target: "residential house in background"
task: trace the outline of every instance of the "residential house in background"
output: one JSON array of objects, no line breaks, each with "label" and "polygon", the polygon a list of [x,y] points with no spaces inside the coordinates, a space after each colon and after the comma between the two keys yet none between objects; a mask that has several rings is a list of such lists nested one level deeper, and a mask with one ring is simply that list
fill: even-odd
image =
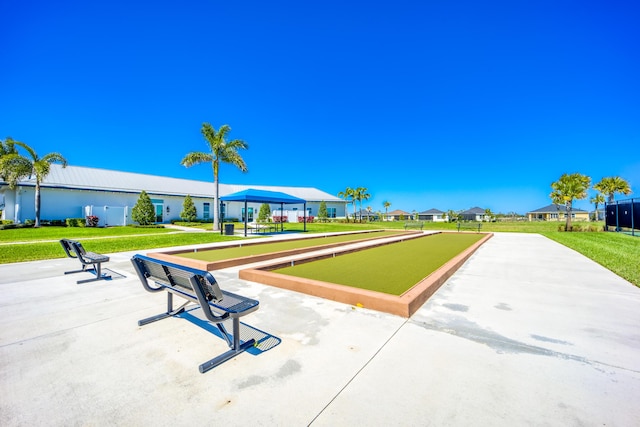
[{"label": "residential house in background", "polygon": [[[528,221],[559,221],[566,220],[566,208],[562,205],[550,204],[550,205],[528,212],[527,212]],[[572,209],[572,219],[586,221],[590,220],[588,211],[575,208]]]},{"label": "residential house in background", "polygon": [[418,220],[430,221],[437,222],[446,222],[448,219],[447,214],[444,212],[434,208],[418,213]]},{"label": "residential house in background", "polygon": [[[355,215],[355,219],[358,220],[361,218],[366,221],[375,221],[379,218],[377,213],[372,211],[370,212],[365,209],[361,209],[363,210],[358,210]],[[349,214],[349,216],[353,217],[353,214]]]},{"label": "residential house in background", "polygon": [[468,210],[461,212],[459,215],[460,220],[465,221],[476,221],[480,222],[485,221],[490,221],[491,219],[489,216],[485,215],[485,210],[479,207],[475,207]]},{"label": "residential house in background", "polygon": [[401,210],[394,210],[384,215],[384,220],[387,221],[393,221],[408,220],[412,219],[412,214],[408,212]]}]

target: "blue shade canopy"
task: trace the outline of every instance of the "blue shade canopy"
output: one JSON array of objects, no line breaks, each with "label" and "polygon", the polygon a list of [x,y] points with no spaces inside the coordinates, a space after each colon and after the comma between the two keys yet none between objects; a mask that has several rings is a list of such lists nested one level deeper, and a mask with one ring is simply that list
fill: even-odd
[{"label": "blue shade canopy", "polygon": [[286,194],[286,193],[261,190],[251,189],[245,190],[220,197],[220,201],[231,202],[250,202],[273,203],[296,204],[301,204],[306,203],[306,200]]}]

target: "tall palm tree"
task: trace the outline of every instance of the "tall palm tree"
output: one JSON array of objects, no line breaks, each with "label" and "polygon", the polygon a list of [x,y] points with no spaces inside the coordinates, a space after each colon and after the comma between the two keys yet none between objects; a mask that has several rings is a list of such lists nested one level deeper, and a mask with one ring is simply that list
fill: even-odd
[{"label": "tall palm tree", "polygon": [[552,190],[553,190],[550,196],[554,204],[564,205],[566,209],[566,218],[565,231],[571,231],[571,219],[573,203],[574,199],[583,199],[587,197],[587,191],[591,182],[591,178],[587,176],[578,173],[568,174],[564,173],[559,180],[551,184]]},{"label": "tall palm tree", "polygon": [[599,204],[603,204],[605,203],[605,199],[603,195],[599,193],[598,194],[590,199],[590,202],[594,204],[595,206],[595,221],[599,221],[598,208]]},{"label": "tall palm tree", "polygon": [[627,181],[620,177],[605,177],[600,181],[592,187],[603,194],[608,196],[608,203],[613,203],[614,199],[615,193],[620,193],[626,195],[630,194],[632,192],[629,185]]},{"label": "tall palm tree", "polygon": [[388,209],[391,205],[392,204],[388,201],[386,200],[382,203],[385,210],[385,220],[388,219]]},{"label": "tall palm tree", "polygon": [[[360,222],[362,222],[362,201],[365,200],[369,200],[371,196],[368,192],[367,194],[367,188],[363,187],[357,187],[354,191],[354,199],[360,202]],[[354,220],[355,222],[355,217]]]},{"label": "tall palm tree", "polygon": [[0,168],[3,172],[8,174],[8,181],[10,188],[15,188],[19,180],[27,177],[31,177],[35,176],[36,181],[35,190],[35,222],[34,227],[40,227],[41,189],[41,183],[50,172],[51,163],[59,163],[65,168],[67,164],[66,159],[60,154],[56,152],[50,153],[40,158],[33,148],[22,142],[11,140],[10,143],[20,146],[28,153],[28,157],[20,155],[18,152],[9,153],[2,156]]},{"label": "tall palm tree", "polygon": [[217,131],[208,123],[203,123],[201,131],[209,146],[210,152],[190,152],[182,159],[181,164],[187,167],[202,163],[211,163],[213,171],[215,190],[214,205],[215,203],[213,230],[219,231],[220,206],[219,197],[219,171],[220,163],[228,163],[234,165],[243,172],[247,172],[248,169],[245,162],[238,152],[239,149],[248,149],[248,145],[245,141],[238,139],[227,141],[226,138],[231,129],[228,125],[222,125]]},{"label": "tall palm tree", "polygon": [[[348,186],[345,190],[338,193],[338,197],[340,197],[348,201],[351,199],[350,202],[353,203],[354,209],[354,222],[355,224],[356,216],[356,207],[355,190],[349,187]],[[346,216],[347,218],[347,223],[348,221],[348,212]]]}]

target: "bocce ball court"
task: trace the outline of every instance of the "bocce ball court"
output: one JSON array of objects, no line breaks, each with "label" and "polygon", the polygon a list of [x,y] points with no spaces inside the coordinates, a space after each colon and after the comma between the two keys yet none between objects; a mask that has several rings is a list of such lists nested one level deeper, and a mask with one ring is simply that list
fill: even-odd
[{"label": "bocce ball court", "polygon": [[[280,259],[275,263],[254,268],[240,270],[238,278],[357,306],[407,317],[411,316],[485,241],[492,237],[492,233],[466,233],[436,232],[432,233],[379,231],[365,234],[361,233],[291,240],[283,242],[242,244],[227,248],[194,251],[148,254],[154,257],[208,271],[267,260]],[[306,257],[283,261],[282,258],[308,253]]]}]

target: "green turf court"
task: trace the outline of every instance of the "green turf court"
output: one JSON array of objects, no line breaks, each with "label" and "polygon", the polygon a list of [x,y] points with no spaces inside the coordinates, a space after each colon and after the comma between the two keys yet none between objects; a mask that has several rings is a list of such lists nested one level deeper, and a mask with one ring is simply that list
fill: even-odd
[{"label": "green turf court", "polygon": [[463,251],[483,238],[485,234],[451,233],[440,233],[373,248],[325,259],[298,264],[291,267],[281,268],[272,271],[277,273],[375,291],[393,295],[401,295]]},{"label": "green turf court", "polygon": [[246,244],[239,246],[220,248],[215,248],[193,252],[176,253],[177,256],[210,262],[261,255],[271,253],[303,248],[340,243],[353,243],[369,239],[395,236],[406,233],[397,230],[395,231],[376,231],[367,233],[349,234],[328,236],[273,242]]}]

